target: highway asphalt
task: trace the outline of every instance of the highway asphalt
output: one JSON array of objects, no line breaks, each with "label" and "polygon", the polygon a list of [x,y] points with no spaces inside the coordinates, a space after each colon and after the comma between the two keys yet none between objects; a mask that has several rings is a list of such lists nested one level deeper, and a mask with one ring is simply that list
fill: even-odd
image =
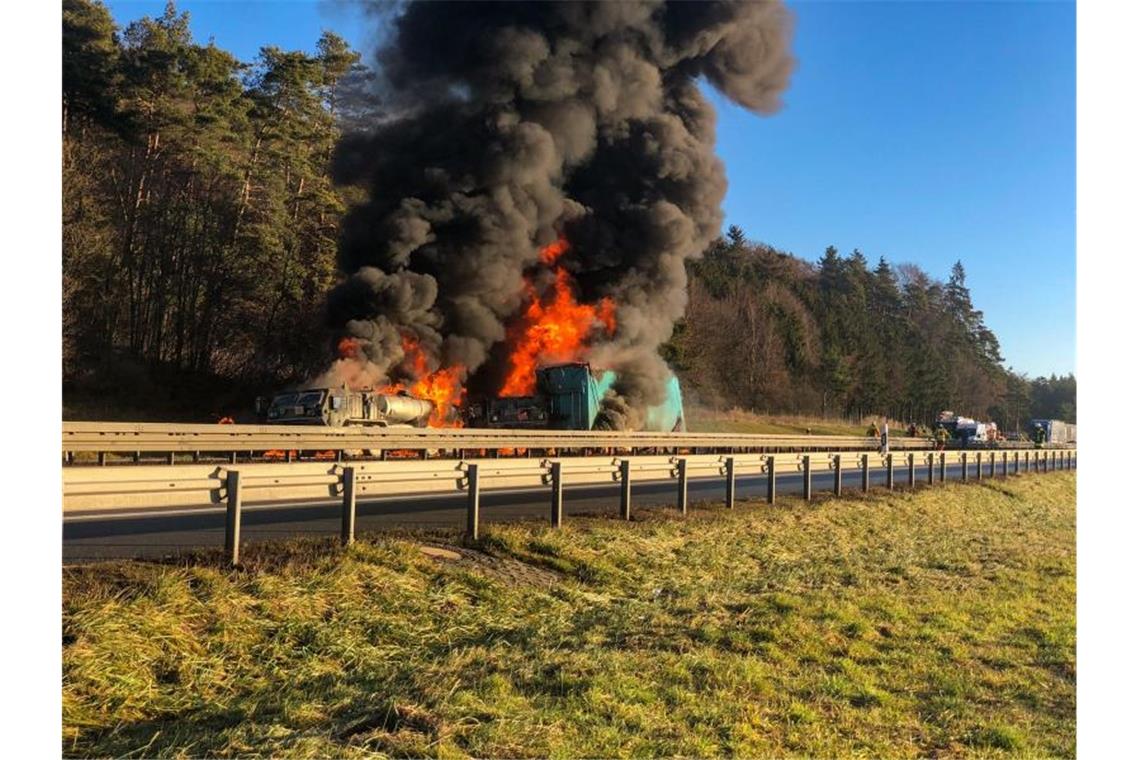
[{"label": "highway asphalt", "polygon": [[[65,516],[63,524],[63,562],[72,563],[119,558],[159,558],[197,549],[222,547],[224,532],[224,506],[206,508],[115,511]],[[392,497],[357,502],[357,534],[395,529],[462,529],[465,524],[466,497],[463,493]],[[244,544],[300,536],[339,536],[340,526],[340,501],[243,505],[242,540]],[[549,519],[550,497],[549,489],[517,489],[482,493],[481,525],[514,520]],[[567,486],[564,490],[564,516],[618,513],[619,487],[615,485]],[[634,509],[676,508],[677,481],[656,481],[633,484]],[[691,478],[689,485],[689,503],[723,501],[725,486],[723,477]],[[768,477],[750,475],[737,477],[737,499],[765,497]],[[801,495],[803,476],[795,472],[777,476],[777,492],[782,495]],[[812,490],[817,496],[831,492],[835,475],[824,468],[812,474]],[[859,492],[862,472],[852,469],[844,471],[843,491]],[[870,469],[871,487],[885,487],[886,471],[883,467]],[[907,489],[907,468],[895,464],[895,489]],[[960,464],[947,461],[947,480],[961,480]],[[916,462],[916,481],[919,488],[926,483],[926,466]],[[972,462],[967,473],[971,481],[977,476]],[[988,462],[983,467],[983,475],[988,477]]]}]

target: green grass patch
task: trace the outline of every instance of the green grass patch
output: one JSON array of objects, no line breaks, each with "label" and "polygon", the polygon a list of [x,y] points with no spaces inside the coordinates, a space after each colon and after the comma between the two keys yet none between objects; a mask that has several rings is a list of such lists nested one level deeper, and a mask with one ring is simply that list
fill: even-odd
[{"label": "green grass patch", "polygon": [[413,536],[366,537],[346,553],[318,540],[250,548],[245,569],[227,570],[203,560],[179,564],[122,563],[65,569],[63,618],[63,754],[70,756],[489,756],[533,757],[718,756],[907,757],[1072,756],[1075,751],[1075,477],[1063,472],[1002,482],[816,502],[743,503],[735,510],[699,505],[683,520],[669,510],[638,514],[632,525],[605,518],[573,518],[561,532],[534,525],[491,527],[482,545],[454,560],[425,557]]},{"label": "green grass patch", "polygon": [[[686,411],[686,426],[692,432],[753,434],[801,435],[831,435],[864,436],[870,423],[856,423],[840,418],[825,418],[797,415],[762,415],[737,409],[725,411],[714,411],[697,407]],[[900,426],[895,429],[901,434],[904,428]]]}]

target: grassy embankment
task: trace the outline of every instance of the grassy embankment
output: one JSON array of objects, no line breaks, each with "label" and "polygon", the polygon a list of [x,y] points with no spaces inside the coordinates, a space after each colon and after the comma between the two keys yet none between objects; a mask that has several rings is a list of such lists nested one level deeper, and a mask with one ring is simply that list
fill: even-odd
[{"label": "grassy embankment", "polygon": [[369,538],[345,554],[314,541],[252,550],[246,570],[131,563],[64,571],[64,754],[79,755],[451,756],[806,755],[810,756],[1073,755],[1075,738],[1075,476],[1054,474],[848,500],[746,504],[732,512],[710,505],[682,520],[670,511],[639,513],[631,526],[606,518],[575,518],[559,533],[532,524],[493,528],[481,548],[454,559],[429,558],[410,537]]},{"label": "grassy embankment", "polygon": [[810,430],[812,435],[865,435],[869,424],[853,423],[845,419],[781,415],[767,416],[736,409],[725,411],[715,411],[697,407],[686,409],[686,422],[688,430],[695,432],[751,434],[772,434],[803,435]]}]

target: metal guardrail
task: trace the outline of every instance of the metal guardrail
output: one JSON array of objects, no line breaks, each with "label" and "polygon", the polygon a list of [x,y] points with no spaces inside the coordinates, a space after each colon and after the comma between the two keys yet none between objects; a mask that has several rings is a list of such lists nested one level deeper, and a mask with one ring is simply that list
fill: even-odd
[{"label": "metal guardrail", "polygon": [[[95,453],[103,465],[107,454],[140,458],[143,453],[164,453],[172,464],[175,454],[229,454],[230,462],[236,463],[239,453],[247,455],[257,452],[333,452],[335,457],[342,460],[347,452],[375,453],[398,451],[453,452],[460,457],[467,452],[511,450],[551,453],[554,457],[574,452],[625,451],[645,453],[774,453],[793,451],[834,451],[877,450],[880,442],[876,438],[858,436],[741,434],[721,433],[667,433],[553,430],[531,431],[496,429],[379,428],[310,426],[76,422],[64,422],[61,445],[67,462],[77,453]],[[921,450],[933,447],[929,438],[891,437],[891,448]]]},{"label": "metal guardrail", "polygon": [[235,564],[239,559],[241,508],[245,502],[266,503],[340,498],[342,505],[342,542],[353,541],[356,500],[394,495],[467,493],[467,534],[478,539],[480,493],[485,490],[546,487],[551,489],[551,525],[562,523],[562,490],[568,485],[613,483],[619,487],[619,515],[628,520],[631,513],[631,487],[634,482],[677,480],[677,508],[686,513],[690,477],[724,477],[726,506],[733,507],[737,476],[767,474],[767,502],[775,502],[777,474],[803,472],[803,498],[811,500],[812,474],[828,470],[835,472],[833,493],[841,494],[843,472],[854,468],[861,472],[863,492],[870,490],[870,463],[877,458],[887,469],[887,489],[894,489],[896,471],[904,469],[909,487],[915,486],[921,468],[929,485],[946,480],[946,462],[961,464],[961,480],[978,479],[1032,472],[1074,468],[1077,450],[1022,449],[997,451],[904,451],[883,455],[861,452],[615,456],[504,460],[486,459],[386,461],[351,463],[248,464],[237,467],[199,465],[183,466],[114,466],[99,468],[65,468],[63,472],[63,512],[71,514],[123,508],[203,507],[226,504],[226,552]]}]

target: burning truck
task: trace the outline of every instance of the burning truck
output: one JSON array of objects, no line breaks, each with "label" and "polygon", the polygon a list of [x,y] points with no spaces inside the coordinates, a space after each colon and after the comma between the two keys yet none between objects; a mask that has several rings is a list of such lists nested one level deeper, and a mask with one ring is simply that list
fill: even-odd
[{"label": "burning truck", "polygon": [[[588,430],[606,427],[601,401],[617,379],[613,371],[594,372],[585,362],[571,362],[543,367],[535,371],[535,391],[532,395],[506,396],[476,401],[441,414],[432,400],[414,396],[405,391],[385,392],[390,389],[350,391],[345,385],[339,388],[314,388],[275,395],[264,411],[265,421],[272,424],[385,427],[426,427],[438,424],[481,428]],[[640,429],[660,432],[685,431],[685,423],[679,381],[672,375],[666,385],[665,402],[647,410]]]},{"label": "burning truck", "polygon": [[436,409],[430,400],[414,397],[405,392],[385,393],[372,390],[352,391],[343,386],[339,388],[314,388],[283,393],[274,396],[264,411],[265,421],[272,424],[305,425],[395,427],[426,427]]},{"label": "burning truck", "polygon": [[[531,429],[589,430],[607,427],[601,401],[617,379],[613,371],[596,373],[583,361],[540,367],[535,374],[535,394],[522,396],[506,396],[470,404],[465,411],[466,424],[471,427]],[[666,385],[665,401],[647,410],[639,430],[659,432],[676,432],[686,430],[679,381],[671,375]]]}]

